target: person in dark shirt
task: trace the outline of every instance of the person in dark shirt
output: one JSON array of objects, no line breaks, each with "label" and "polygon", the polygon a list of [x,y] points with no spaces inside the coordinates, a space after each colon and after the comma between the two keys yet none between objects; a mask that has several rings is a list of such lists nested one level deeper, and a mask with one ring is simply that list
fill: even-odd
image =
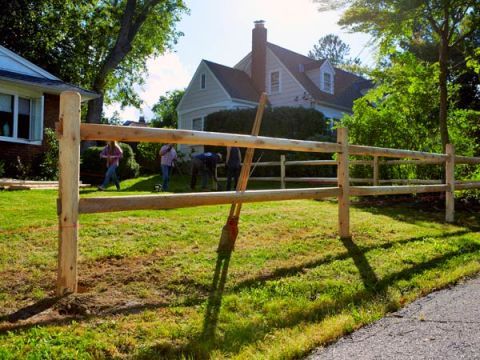
[{"label": "person in dark shirt", "polygon": [[208,184],[209,178],[212,178],[218,186],[218,181],[216,177],[216,165],[222,160],[222,156],[220,153],[215,153],[207,152],[192,156],[192,173],[190,186],[191,190],[195,189],[198,174],[202,175],[202,190],[208,190]]},{"label": "person in dark shirt", "polygon": [[226,188],[227,191],[231,191],[232,179],[234,180],[234,191],[237,187],[237,185],[241,167],[241,153],[239,147],[227,147],[227,153],[225,162],[227,179]]}]

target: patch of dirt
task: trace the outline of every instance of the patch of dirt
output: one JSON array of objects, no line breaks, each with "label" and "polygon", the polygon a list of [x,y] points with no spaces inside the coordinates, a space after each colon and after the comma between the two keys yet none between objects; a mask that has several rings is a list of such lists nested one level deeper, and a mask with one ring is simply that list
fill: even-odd
[{"label": "patch of dirt", "polygon": [[[144,257],[106,258],[79,264],[78,293],[60,297],[54,297],[56,271],[52,269],[48,271],[48,275],[35,282],[35,287],[43,289],[50,296],[39,301],[32,301],[31,294],[33,282],[31,273],[24,271],[11,271],[0,274],[2,281],[0,285],[5,288],[2,290],[12,295],[13,299],[12,304],[19,310],[5,309],[0,310],[0,333],[11,330],[43,324],[55,324],[93,317],[136,313],[149,309],[167,307],[173,304],[185,303],[189,304],[204,301],[208,296],[209,291],[208,287],[186,276],[176,277],[166,269],[158,271],[155,265],[174,252],[164,251],[156,251]],[[137,288],[146,293],[139,295]]]}]

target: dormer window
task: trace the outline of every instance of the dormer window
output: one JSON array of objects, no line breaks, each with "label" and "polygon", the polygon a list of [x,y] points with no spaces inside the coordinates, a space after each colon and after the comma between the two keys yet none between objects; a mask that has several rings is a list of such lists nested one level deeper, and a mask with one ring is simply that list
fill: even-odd
[{"label": "dormer window", "polygon": [[205,73],[203,73],[201,74],[200,85],[200,89],[205,89],[206,87],[206,77]]},{"label": "dormer window", "polygon": [[333,94],[333,83],[332,78],[333,80],[332,74],[328,72],[324,72],[323,74],[322,89],[323,91],[328,93]]},{"label": "dormer window", "polygon": [[272,94],[279,93],[280,91],[280,72],[278,71],[274,71],[270,73],[270,93]]}]

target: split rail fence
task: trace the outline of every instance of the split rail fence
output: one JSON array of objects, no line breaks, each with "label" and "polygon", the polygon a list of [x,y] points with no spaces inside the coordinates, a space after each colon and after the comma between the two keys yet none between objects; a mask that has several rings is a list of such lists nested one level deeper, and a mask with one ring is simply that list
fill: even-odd
[{"label": "split rail fence", "polygon": [[[333,177],[290,177],[286,176],[286,170],[287,166],[306,166],[310,167],[317,166],[337,166],[337,160],[299,160],[287,161],[285,155],[280,155],[280,161],[255,162],[254,169],[258,167],[280,167],[280,176],[272,176],[254,177],[250,176],[249,181],[253,181],[280,182],[280,188],[285,189],[288,182],[318,184],[337,184],[339,178]],[[373,178],[349,178],[350,184],[370,184],[377,186],[380,184],[409,184],[413,185],[430,184],[443,184],[442,180],[422,179],[387,179],[383,180],[379,178],[380,170],[380,166],[391,165],[414,165],[418,166],[425,165],[444,165],[444,160],[386,160],[380,161],[378,156],[374,156],[372,160],[350,160],[349,165],[351,166],[358,165],[369,166],[373,167]],[[225,168],[225,164],[218,164],[216,169]],[[458,185],[468,183],[464,181],[456,181],[455,184]],[[218,177],[218,179],[224,181],[227,177]],[[462,162],[470,164],[475,163],[474,161]]]},{"label": "split rail fence", "polygon": [[[455,183],[454,172],[454,164],[480,164],[480,158],[456,156],[452,145],[448,145],[446,154],[432,153],[355,145],[348,144],[347,128],[337,130],[337,143],[306,141],[258,136],[183,130],[113,126],[80,123],[80,95],[75,92],[63,92],[60,97],[60,116],[57,130],[59,141],[59,165],[60,169],[58,209],[59,223],[59,243],[57,289],[58,295],[77,291],[77,246],[79,226],[79,214],[135,210],[182,208],[207,205],[303,199],[319,199],[331,197],[338,197],[338,235],[343,238],[350,237],[349,205],[351,196],[358,196],[445,192],[446,196],[446,222],[454,221],[454,190],[480,188],[480,183],[476,182]],[[80,140],[92,140],[169,143],[200,145],[231,146],[262,149],[322,153],[337,153],[337,178],[335,187],[264,190],[229,192],[173,194],[80,198],[79,194]],[[350,186],[349,167],[349,157],[354,155],[416,159],[425,162],[445,164],[445,173],[446,183],[425,185],[369,186]]]}]

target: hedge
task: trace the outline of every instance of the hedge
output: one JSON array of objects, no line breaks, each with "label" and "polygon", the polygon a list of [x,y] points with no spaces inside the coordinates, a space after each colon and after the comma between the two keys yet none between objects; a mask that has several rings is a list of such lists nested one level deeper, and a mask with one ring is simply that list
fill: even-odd
[{"label": "hedge", "polygon": [[[335,135],[329,131],[327,120],[322,113],[312,109],[288,107],[265,108],[259,135],[264,136],[305,140],[311,140],[332,142],[336,141]],[[212,113],[205,118],[204,131],[209,131],[244,134],[250,134],[257,109],[241,109],[239,110],[228,110]],[[281,154],[285,154],[288,160],[331,159],[331,154],[262,150],[256,150],[254,161],[256,161],[261,157],[261,161],[279,161]],[[330,166],[310,167],[293,166],[287,168],[287,176],[335,176],[335,168]],[[279,176],[279,167],[257,167],[254,176]],[[206,151],[220,152],[225,155],[227,150],[223,147],[213,146],[205,146]]]}]

